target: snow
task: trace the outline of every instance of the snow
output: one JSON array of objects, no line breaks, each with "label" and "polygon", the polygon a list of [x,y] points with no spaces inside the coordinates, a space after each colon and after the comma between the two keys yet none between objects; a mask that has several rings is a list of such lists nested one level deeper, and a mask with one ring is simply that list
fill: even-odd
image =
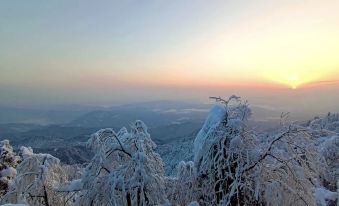
[{"label": "snow", "polygon": [[25,159],[31,157],[33,155],[33,151],[31,147],[26,147],[22,146],[21,148],[20,146],[20,151],[23,158]]},{"label": "snow", "polygon": [[[0,177],[10,182],[11,187],[4,202],[26,203],[15,200],[27,200],[30,205],[41,205],[40,194],[46,193],[51,201],[50,205],[58,205],[66,199],[70,200],[68,205],[129,205],[182,205],[191,206],[208,205],[233,205],[235,197],[241,198],[245,204],[250,205],[254,202],[265,205],[316,205],[321,206],[334,205],[338,199],[338,192],[334,192],[338,187],[337,173],[339,164],[339,137],[336,133],[339,125],[339,114],[329,115],[323,119],[316,118],[305,127],[297,125],[283,126],[270,134],[262,134],[249,130],[246,126],[246,120],[250,112],[248,105],[240,101],[239,97],[233,96],[228,101],[217,99],[220,104],[213,107],[210,111],[203,126],[193,142],[193,138],[173,142],[169,148],[159,147],[164,153],[172,149],[167,165],[173,164],[177,169],[177,173],[171,177],[165,176],[163,161],[159,154],[154,151],[156,144],[152,141],[146,125],[139,120],[132,124],[130,130],[123,128],[117,133],[111,128],[102,129],[92,135],[88,142],[88,146],[94,151],[95,156],[80,175],[69,177],[57,158],[47,154],[34,154],[31,148],[21,147],[21,153],[23,160],[18,166],[9,164],[0,172]],[[8,140],[0,141],[0,149],[11,156],[15,155]],[[190,161],[192,157],[192,141],[193,143],[194,162]],[[179,150],[186,150],[191,156],[186,159],[186,153]],[[28,204],[4,204],[8,205],[26,206]],[[31,194],[35,195],[35,199],[30,199]]]},{"label": "snow", "polygon": [[82,181],[81,179],[77,179],[72,181],[64,183],[60,188],[56,189],[61,192],[66,192],[77,191],[81,190],[83,186]]},{"label": "snow", "polygon": [[15,169],[19,163],[20,161],[20,157],[16,155],[13,149],[8,140],[2,140],[4,141],[0,141],[0,197],[8,192],[8,188],[12,181],[16,176],[17,174],[17,170]]},{"label": "snow", "polygon": [[322,142],[319,146],[319,149],[328,166],[327,171],[327,175],[326,179],[334,185],[335,185],[336,180],[338,179],[339,167],[339,136],[333,136],[331,137],[324,137]]},{"label": "snow", "polygon": [[335,157],[335,159],[339,159],[339,152],[338,154],[339,146],[339,136],[334,136],[330,137],[327,137],[324,141],[320,146],[322,152],[324,156],[333,157]]},{"label": "snow", "polygon": [[10,141],[6,139],[1,141],[0,142],[0,146],[1,150],[6,151],[11,151],[11,147],[9,142]]},{"label": "snow", "polygon": [[215,105],[210,111],[204,124],[202,128],[199,132],[194,142],[194,147],[193,151],[194,155],[194,160],[195,162],[199,160],[201,155],[200,153],[202,149],[205,144],[207,139],[210,135],[210,133],[214,132],[216,128],[223,120],[225,116],[226,112],[226,110],[224,106],[219,105]]},{"label": "snow", "polygon": [[2,205],[0,206],[30,206],[26,204],[9,204],[11,203]]},{"label": "snow", "polygon": [[236,150],[237,149],[241,147],[242,143],[242,141],[240,137],[239,136],[235,136],[237,137],[232,138],[230,142],[230,149]]},{"label": "snow", "polygon": [[49,199],[50,205],[59,205],[55,203],[60,201],[60,197],[56,193],[55,188],[66,180],[66,175],[60,165],[60,160],[56,158],[49,154],[33,154],[31,148],[21,147],[21,151],[24,157],[23,161],[17,166],[17,176],[13,180],[10,185],[8,192],[3,198],[3,202],[14,202],[21,203],[19,202],[27,200],[30,205],[42,205],[38,203],[41,202],[42,194]]},{"label": "snow", "polygon": [[319,117],[314,118],[309,124],[309,127],[316,130],[323,130],[323,129],[339,133],[339,113],[335,113],[335,114],[328,113],[327,116],[319,118]]},{"label": "snow", "polygon": [[13,148],[12,147],[9,142],[9,140],[3,140],[1,141],[0,142],[0,147],[1,155],[14,156]]},{"label": "snow", "polygon": [[199,203],[195,201],[188,204],[190,205],[187,206],[199,206]]},{"label": "snow", "polygon": [[125,141],[127,138],[128,140],[129,134],[127,130],[126,127],[122,127],[117,134],[117,136],[122,140],[120,141]]},{"label": "snow", "polygon": [[[96,153],[92,160],[86,167],[82,176],[82,180],[78,180],[65,186],[60,188],[65,190],[77,188],[81,189],[77,203],[79,205],[105,205],[109,204],[118,205],[127,205],[128,200],[133,205],[167,205],[168,202],[164,188],[164,170],[162,160],[158,154],[154,152],[156,145],[151,139],[146,125],[138,119],[131,127],[130,133],[123,127],[117,134],[110,128],[100,130],[92,135],[88,142],[88,146]],[[130,194],[127,198],[126,193]]]},{"label": "snow", "polygon": [[15,177],[17,173],[16,169],[13,168],[13,167],[9,167],[5,169],[1,171],[0,170],[0,175],[3,177],[11,177],[11,178]]},{"label": "snow", "polygon": [[327,206],[329,202],[336,202],[338,197],[338,196],[337,192],[332,192],[322,187],[320,187],[315,189],[315,196],[317,203],[318,206]]}]

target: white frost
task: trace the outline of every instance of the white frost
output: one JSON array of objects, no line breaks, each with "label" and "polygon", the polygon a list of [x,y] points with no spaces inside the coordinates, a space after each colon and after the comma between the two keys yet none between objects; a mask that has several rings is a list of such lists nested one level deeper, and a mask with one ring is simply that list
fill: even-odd
[{"label": "white frost", "polygon": [[195,201],[193,202],[192,202],[187,206],[199,206],[199,203]]},{"label": "white frost", "polygon": [[1,171],[0,170],[0,175],[3,177],[11,177],[11,178],[15,177],[17,173],[16,169],[13,168],[13,167],[9,167],[5,169]]},{"label": "white frost", "polygon": [[338,196],[337,192],[332,192],[328,190],[327,190],[324,188],[320,187],[315,189],[315,195],[316,201],[318,206],[327,206],[329,202],[334,202],[336,201]]},{"label": "white frost", "polygon": [[215,129],[223,120],[226,113],[226,109],[223,106],[219,105],[215,105],[210,111],[206,120],[202,128],[199,132],[194,142],[194,150],[193,148],[194,156],[194,161],[198,161],[200,158],[200,152],[206,141],[206,137],[209,137],[211,132],[215,131]]},{"label": "white frost", "polygon": [[31,157],[33,155],[33,151],[31,147],[26,147],[22,146],[21,148],[20,146],[20,152],[23,158],[25,159]]},{"label": "white frost", "polygon": [[80,191],[81,190],[83,186],[82,181],[81,179],[77,179],[69,182],[64,183],[61,187],[57,189],[57,191],[64,192]]},{"label": "white frost", "polygon": [[0,205],[3,206],[30,206],[26,204],[3,204],[5,205]]}]

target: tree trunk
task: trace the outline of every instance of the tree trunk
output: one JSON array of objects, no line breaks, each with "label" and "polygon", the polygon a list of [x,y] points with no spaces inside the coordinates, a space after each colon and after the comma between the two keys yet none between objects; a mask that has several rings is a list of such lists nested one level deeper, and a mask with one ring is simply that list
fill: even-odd
[{"label": "tree trunk", "polygon": [[130,193],[127,193],[126,197],[127,201],[127,206],[132,206],[131,197]]},{"label": "tree trunk", "polygon": [[44,201],[46,206],[49,206],[48,197],[47,193],[46,188],[47,187],[43,186],[44,192],[44,197],[43,195]]}]

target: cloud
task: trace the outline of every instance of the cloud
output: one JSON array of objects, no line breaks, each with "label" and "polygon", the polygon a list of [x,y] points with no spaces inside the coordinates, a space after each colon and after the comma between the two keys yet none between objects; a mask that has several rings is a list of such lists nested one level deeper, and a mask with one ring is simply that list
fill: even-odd
[{"label": "cloud", "polygon": [[323,80],[319,81],[315,81],[305,84],[307,86],[312,86],[327,85],[333,85],[338,84],[339,86],[339,80]]}]

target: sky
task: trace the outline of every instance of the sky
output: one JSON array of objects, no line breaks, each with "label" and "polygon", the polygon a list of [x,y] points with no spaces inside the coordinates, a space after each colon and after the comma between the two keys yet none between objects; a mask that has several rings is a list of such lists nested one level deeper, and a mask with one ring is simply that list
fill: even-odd
[{"label": "sky", "polygon": [[153,0],[95,1],[59,0],[41,1],[3,0],[0,5],[0,105],[79,104],[93,104],[104,105],[165,99],[204,101],[210,96],[226,96],[234,93],[240,95],[256,104],[285,107],[316,112],[339,111],[339,0],[259,0],[255,1],[231,0]]}]

